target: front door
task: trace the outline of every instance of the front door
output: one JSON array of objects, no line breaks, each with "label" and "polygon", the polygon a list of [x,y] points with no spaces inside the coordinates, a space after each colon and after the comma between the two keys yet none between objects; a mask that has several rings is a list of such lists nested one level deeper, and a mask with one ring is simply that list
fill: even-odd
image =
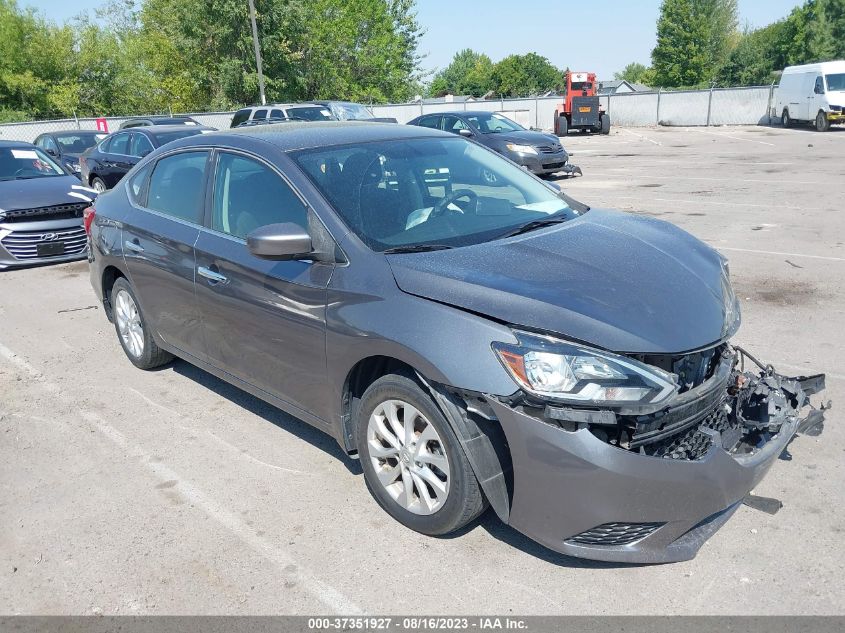
[{"label": "front door", "polygon": [[194,245],[198,238],[204,201],[206,165],[210,152],[193,150],[162,157],[153,166],[145,197],[132,209],[125,222],[122,233],[124,257],[145,319],[166,343],[196,358],[205,359],[204,343],[194,289],[195,263]]},{"label": "front door", "polygon": [[312,403],[325,399],[327,380],[325,337],[325,316],[327,287],[334,265],[308,261],[270,261],[253,256],[247,249],[245,238],[249,232],[263,225],[290,222],[308,228],[308,212],[305,204],[284,178],[265,162],[243,154],[220,152],[217,156],[210,206],[210,217],[196,244],[197,274],[196,290],[210,362],[218,368],[294,406],[296,410],[322,417]]}]

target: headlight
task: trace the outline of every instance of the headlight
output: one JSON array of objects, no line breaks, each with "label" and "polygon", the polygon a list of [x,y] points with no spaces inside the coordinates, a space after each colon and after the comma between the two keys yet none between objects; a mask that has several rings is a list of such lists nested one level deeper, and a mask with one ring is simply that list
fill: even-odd
[{"label": "headlight", "polygon": [[741,314],[739,302],[732,287],[730,279],[730,272],[727,260],[723,258],[722,263],[722,273],[721,284],[724,318],[722,333],[722,338],[730,338],[737,332],[741,323]]},{"label": "headlight", "polygon": [[81,168],[79,162],[75,163],[69,162],[65,164],[71,171],[75,173],[79,173],[81,172]]},{"label": "headlight", "polygon": [[5,210],[1,209],[0,210],[0,222],[4,221],[6,218],[7,213]]},{"label": "headlight", "polygon": [[518,153],[531,154],[538,154],[537,150],[533,147],[529,145],[523,145],[507,143],[506,148],[511,151]]},{"label": "headlight", "polygon": [[518,344],[494,343],[493,349],[514,380],[526,391],[538,396],[589,404],[613,403],[618,404],[658,404],[676,393],[678,388],[675,375],[630,359],[576,344],[543,336],[517,331]]}]

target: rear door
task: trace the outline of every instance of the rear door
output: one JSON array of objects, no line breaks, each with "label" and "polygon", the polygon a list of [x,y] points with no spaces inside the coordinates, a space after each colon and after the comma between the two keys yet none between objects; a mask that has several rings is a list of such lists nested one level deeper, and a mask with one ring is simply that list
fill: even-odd
[{"label": "rear door", "polygon": [[196,262],[194,248],[199,232],[203,208],[209,150],[187,150],[163,156],[152,166],[144,197],[129,214],[123,228],[123,247],[126,264],[145,319],[166,343],[183,353],[204,360],[206,356],[194,288]]},{"label": "rear door", "polygon": [[131,136],[133,136],[130,131],[116,133],[107,145],[107,152],[103,156],[101,162],[102,169],[99,175],[105,181],[107,188],[113,188],[135,163],[129,161],[133,160],[130,154]]},{"label": "rear door", "polygon": [[196,246],[197,268],[196,290],[210,363],[222,370],[292,405],[300,412],[319,415],[310,403],[321,401],[327,385],[325,345],[325,316],[327,288],[334,264],[308,261],[271,261],[255,257],[247,249],[245,237],[252,230],[269,224],[291,222],[306,228],[314,221],[301,197],[278,171],[258,157],[220,150],[215,159],[214,178],[210,188],[206,226],[200,233]]}]

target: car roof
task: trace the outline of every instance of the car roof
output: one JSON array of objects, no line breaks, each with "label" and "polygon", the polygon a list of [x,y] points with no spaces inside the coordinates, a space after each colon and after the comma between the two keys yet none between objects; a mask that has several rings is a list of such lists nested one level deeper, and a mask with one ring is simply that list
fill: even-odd
[{"label": "car roof", "polygon": [[130,117],[124,122],[139,121],[176,121],[193,120],[188,116],[177,116],[157,115],[146,117]]},{"label": "car roof", "polygon": [[184,126],[186,125],[154,125],[150,126],[143,126],[120,130],[120,132],[140,132],[154,135],[159,133],[178,132],[184,132],[187,130],[211,130],[214,129],[206,126],[198,125]]},{"label": "car roof", "polygon": [[27,149],[35,147],[34,144],[28,142],[22,141],[0,140],[0,148],[27,148]]},{"label": "car roof", "polygon": [[[320,121],[316,122],[292,122],[237,128],[202,135],[202,144],[207,145],[223,145],[227,142],[241,141],[248,137],[269,143],[284,151],[325,146],[336,146],[361,143],[431,137],[455,139],[456,135],[436,130],[415,126],[398,125],[390,123],[355,121]],[[197,144],[197,136],[175,141],[172,146],[187,146]]]},{"label": "car roof", "polygon": [[72,134],[108,134],[99,130],[81,129],[63,129],[61,130],[57,130],[46,132],[39,134],[39,137],[44,136],[71,135]]}]

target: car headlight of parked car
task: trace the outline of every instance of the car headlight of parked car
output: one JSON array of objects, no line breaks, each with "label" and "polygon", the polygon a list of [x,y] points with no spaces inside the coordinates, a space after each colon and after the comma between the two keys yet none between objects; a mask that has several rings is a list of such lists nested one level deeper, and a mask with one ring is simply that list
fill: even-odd
[{"label": "car headlight of parked car", "polygon": [[511,151],[518,153],[528,154],[532,154],[536,155],[538,153],[536,149],[529,145],[524,145],[508,143],[506,144],[506,148]]},{"label": "car headlight of parked car", "polygon": [[721,281],[724,316],[724,322],[722,332],[723,338],[731,338],[737,331],[741,323],[741,312],[739,302],[732,287],[730,276],[730,272],[727,260],[722,260],[722,277]]},{"label": "car headlight of parked car", "polygon": [[537,396],[583,404],[655,404],[666,400],[677,392],[678,387],[675,375],[630,359],[570,342],[520,331],[515,331],[519,344],[493,343],[493,349],[514,380],[526,391]]},{"label": "car headlight of parked car", "polygon": [[78,162],[73,162],[67,161],[66,165],[69,170],[74,173],[80,173],[81,171],[80,163]]},{"label": "car headlight of parked car", "polygon": [[0,222],[4,221],[6,219],[6,215],[7,215],[6,211],[2,209],[0,209]]}]

